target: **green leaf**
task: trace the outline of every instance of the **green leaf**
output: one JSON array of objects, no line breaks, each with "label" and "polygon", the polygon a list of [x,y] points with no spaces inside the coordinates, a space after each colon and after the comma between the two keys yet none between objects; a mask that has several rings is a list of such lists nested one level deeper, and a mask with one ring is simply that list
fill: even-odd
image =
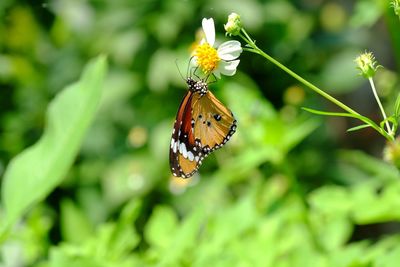
[{"label": "green leaf", "polygon": [[366,117],[359,115],[349,113],[335,112],[327,112],[313,109],[309,108],[302,107],[302,109],[311,113],[319,115],[331,116],[348,117],[359,118],[361,117],[366,118]]},{"label": "green leaf", "polygon": [[44,133],[40,140],[31,147],[26,149],[12,160],[6,170],[2,186],[2,199],[6,213],[6,222],[9,227],[16,222],[30,206],[44,198],[61,182],[71,165],[78,152],[85,134],[97,111],[102,90],[102,86],[107,66],[105,57],[101,56],[87,64],[79,82],[69,86],[55,97],[50,104],[46,115],[47,123]]},{"label": "green leaf", "polygon": [[400,248],[398,244],[400,240],[399,235],[393,235],[393,236],[386,238],[379,242],[373,247],[372,247],[370,251],[366,256],[364,253],[364,257],[369,256],[372,260],[374,264],[370,266],[386,266],[388,267],[393,266],[397,266],[400,261]]},{"label": "green leaf", "polygon": [[369,155],[361,151],[343,150],[339,151],[339,159],[344,162],[359,169],[361,171],[366,173],[367,177],[371,177],[375,180],[377,180],[381,183],[385,183],[396,181],[400,179],[399,171],[392,165],[378,158]]},{"label": "green leaf", "polygon": [[[140,238],[135,229],[134,223],[140,212],[142,205],[140,200],[132,199],[123,208],[117,221],[113,222],[103,223],[95,230],[91,236],[82,238],[81,242],[77,243],[67,242],[62,242],[59,246],[50,248],[50,253],[49,260],[46,266],[117,266],[121,267],[130,266],[144,266],[144,263],[139,263],[137,257],[131,253],[139,245]],[[81,232],[78,230],[77,235]],[[74,241],[78,239],[77,237]]]},{"label": "green leaf", "polygon": [[66,267],[70,266],[79,267],[101,267],[105,265],[100,262],[95,260],[96,259],[91,258],[77,257],[73,257],[69,255],[64,251],[60,249],[57,247],[53,247],[50,251],[50,256],[49,254],[50,259],[48,264],[44,266],[53,267]]},{"label": "green leaf", "polygon": [[351,204],[348,200],[349,196],[349,192],[344,187],[336,186],[330,185],[332,186],[325,186],[310,193],[308,199],[309,204],[312,210],[314,210],[320,213],[332,216],[336,216],[343,215],[347,214],[351,208]]},{"label": "green leaf", "polygon": [[359,114],[351,113],[333,112],[329,112],[321,111],[313,109],[302,107],[302,109],[311,113],[319,115],[331,116],[348,117],[355,118],[360,120],[368,124],[382,135],[387,139],[389,140],[393,140],[393,137],[389,136],[384,129],[378,126],[378,125],[368,118]]},{"label": "green leaf", "polygon": [[204,222],[206,214],[205,215],[205,210],[202,206],[198,206],[191,214],[187,216],[176,232],[173,239],[171,243],[170,250],[163,254],[157,266],[178,266],[181,259],[185,257],[193,250],[197,247],[197,238],[201,229],[201,224]]},{"label": "green leaf", "polygon": [[132,250],[138,245],[140,241],[140,237],[135,228],[133,224],[136,220],[139,215],[142,205],[140,200],[133,199],[125,205],[120,215],[116,225],[108,242],[104,248],[110,256],[112,258],[123,258],[127,257]]},{"label": "green leaf", "polygon": [[358,186],[352,190],[350,199],[353,205],[352,219],[358,224],[365,224],[378,223],[390,221],[398,221],[400,218],[400,210],[397,208],[400,204],[400,199],[399,195],[400,191],[400,183],[396,181],[384,188],[378,195],[377,190],[378,186],[371,183],[365,184]]},{"label": "green leaf", "polygon": [[[221,253],[226,254],[223,256],[230,258],[229,253],[232,253],[228,247],[233,244],[247,233],[254,229],[255,225],[260,222],[260,218],[255,206],[254,196],[248,195],[235,203],[235,205],[220,211],[213,217],[208,218],[205,232],[202,234],[207,235],[206,242],[199,244],[196,248],[197,255],[193,264],[193,266],[233,266],[232,263],[224,265],[225,264],[214,264],[221,260]],[[247,254],[245,249],[241,249],[242,253]],[[248,245],[244,245],[244,247],[248,247]]]},{"label": "green leaf", "polygon": [[145,233],[146,241],[155,248],[163,250],[170,248],[171,243],[174,237],[177,230],[178,223],[178,219],[174,211],[170,207],[164,206],[157,206],[154,210],[150,219],[145,228]]},{"label": "green leaf", "polygon": [[397,120],[400,116],[400,92],[397,97],[395,102],[394,115]]},{"label": "green leaf", "polygon": [[78,244],[82,242],[86,239],[90,237],[94,234],[93,228],[87,215],[69,199],[66,199],[61,202],[61,213],[60,217],[61,225],[61,232],[64,240],[69,242]]},{"label": "green leaf", "polygon": [[351,235],[353,229],[352,224],[346,217],[336,216],[332,216],[330,217],[326,217],[320,220],[321,225],[319,235],[319,239],[324,248],[328,250],[333,251],[336,249],[340,249],[347,242]]},{"label": "green leaf", "polygon": [[347,132],[357,131],[358,130],[366,128],[371,127],[371,126],[367,124],[362,124],[364,125],[361,125],[354,127],[348,129]]}]

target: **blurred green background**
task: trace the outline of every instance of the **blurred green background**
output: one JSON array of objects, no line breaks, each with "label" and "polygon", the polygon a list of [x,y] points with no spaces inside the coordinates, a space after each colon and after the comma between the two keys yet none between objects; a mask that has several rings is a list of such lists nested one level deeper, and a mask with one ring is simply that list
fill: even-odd
[{"label": "blurred green background", "polygon": [[223,25],[231,11],[240,14],[245,28],[263,50],[300,75],[377,122],[381,120],[379,110],[366,80],[359,76],[353,59],[365,50],[372,51],[381,65],[375,80],[384,105],[390,113],[400,87],[400,21],[386,0],[347,1],[301,0],[244,1],[238,0],[203,1],[177,0],[91,0],[18,1],[0,0],[0,172],[2,176],[11,159],[38,140],[44,131],[46,110],[50,101],[65,87],[78,79],[86,63],[101,53],[107,55],[109,65],[99,109],[72,167],[59,185],[42,201],[32,206],[7,237],[0,241],[0,266],[396,266],[400,260],[400,178],[398,170],[381,160],[385,142],[371,128],[348,134],[345,130],[359,124],[352,119],[316,117],[301,110],[302,106],[332,111],[339,110],[259,56],[244,52],[236,75],[211,84],[210,88],[232,111],[238,121],[238,129],[230,142],[205,160],[198,174],[187,180],[173,178],[169,170],[168,153],[173,123],[180,102],[187,89],[177,68],[184,72],[203,17],[214,17],[218,42],[225,41]]}]

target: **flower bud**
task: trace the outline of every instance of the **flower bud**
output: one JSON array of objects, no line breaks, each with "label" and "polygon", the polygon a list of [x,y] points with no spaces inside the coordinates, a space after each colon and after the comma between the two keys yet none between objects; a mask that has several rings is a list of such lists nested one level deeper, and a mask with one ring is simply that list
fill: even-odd
[{"label": "flower bud", "polygon": [[390,142],[387,143],[384,149],[383,156],[384,154],[384,159],[388,162],[392,164],[398,169],[400,170],[400,141],[397,137],[394,141]]},{"label": "flower bud", "polygon": [[235,36],[239,34],[242,28],[242,25],[241,20],[239,15],[235,13],[231,13],[228,17],[228,20],[226,24],[224,24],[224,27],[227,35],[231,35]]},{"label": "flower bud", "polygon": [[355,61],[357,64],[357,69],[361,70],[360,74],[366,78],[370,78],[374,76],[376,72],[376,71],[380,65],[377,65],[377,63],[372,53],[373,52],[365,52],[356,58]]}]

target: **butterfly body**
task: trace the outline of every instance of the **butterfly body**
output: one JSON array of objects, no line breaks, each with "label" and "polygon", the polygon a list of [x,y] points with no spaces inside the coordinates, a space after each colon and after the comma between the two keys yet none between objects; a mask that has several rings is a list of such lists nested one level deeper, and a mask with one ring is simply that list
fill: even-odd
[{"label": "butterfly body", "polygon": [[190,77],[186,81],[189,89],[182,101],[178,111],[173,130],[170,147],[170,165],[173,175],[184,178],[189,178],[197,171],[203,160],[206,157],[213,151],[223,146],[229,140],[236,130],[236,121],[231,111],[220,102],[208,89],[207,83],[201,80],[197,81]]}]

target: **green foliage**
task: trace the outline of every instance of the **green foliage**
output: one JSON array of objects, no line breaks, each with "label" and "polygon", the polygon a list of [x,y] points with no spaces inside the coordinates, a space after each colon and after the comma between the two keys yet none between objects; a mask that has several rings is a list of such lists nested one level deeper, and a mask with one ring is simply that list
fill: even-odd
[{"label": "green foliage", "polygon": [[36,144],[19,155],[11,161],[5,173],[2,188],[2,200],[5,210],[5,222],[6,226],[14,224],[25,211],[28,207],[42,199],[58,185],[70,167],[77,153],[85,133],[91,122],[97,109],[101,94],[102,84],[106,69],[106,62],[104,57],[101,57],[90,64],[84,72],[80,81],[66,89],[63,93],[60,93],[49,106],[47,118],[47,127],[42,137]]},{"label": "green foliage", "polygon": [[[138,245],[139,238],[131,223],[137,218],[141,205],[137,200],[133,200],[126,205],[122,210],[119,218],[114,222],[107,223],[98,228],[91,236],[82,236],[79,242],[66,243],[51,249],[48,262],[41,263],[41,266],[55,266],[59,267],[66,266],[136,266],[142,262],[135,255],[131,255],[130,251]],[[76,224],[79,228],[80,226]]]},{"label": "green foliage", "polygon": [[[374,78],[384,105],[394,107],[389,122],[396,127],[400,111],[398,68],[392,67],[399,61],[398,30],[399,21],[385,1],[358,1],[344,5],[336,1],[201,1],[156,0],[152,1],[55,1],[41,4],[6,0],[0,2],[0,13],[4,19],[0,26],[0,141],[1,202],[0,211],[0,266],[37,266],[42,267],[83,266],[294,266],[349,267],[398,266],[400,251],[400,176],[397,168],[381,160],[382,143],[377,133],[367,126],[379,127],[379,111],[370,92],[351,65],[356,54],[373,47],[382,67]],[[218,42],[228,40],[224,35],[223,25],[231,11],[240,14],[243,25],[265,51],[301,76],[326,89],[334,96],[351,103],[361,115],[378,115],[368,122],[363,116],[324,117],[304,112],[300,107],[315,107],[314,114],[341,115],[326,102],[313,95],[289,76],[256,55],[243,52],[236,75],[209,84],[210,89],[234,114],[238,122],[237,131],[226,145],[206,158],[197,175],[188,180],[172,179],[168,166],[168,152],[173,121],[186,88],[175,63],[185,77],[192,44],[203,17],[214,17]],[[354,118],[364,120],[366,125],[354,126]],[[107,55],[107,60],[102,56],[83,66],[98,54]]]},{"label": "green foliage", "polygon": [[[399,219],[399,214],[393,213],[393,208],[398,205],[400,182],[393,181],[391,188],[377,196],[375,187],[361,184],[349,189],[338,186],[328,186],[315,191],[310,196],[308,200],[310,208],[306,208],[302,200],[294,194],[284,195],[280,194],[272,201],[266,196],[273,196],[273,184],[286,179],[281,177],[272,180],[259,188],[260,184],[251,187],[249,192],[237,200],[235,204],[206,211],[202,205],[196,205],[183,221],[179,221],[176,212],[168,206],[159,206],[154,209],[145,229],[144,238],[150,248],[145,251],[126,255],[118,249],[118,244],[127,251],[135,247],[137,238],[132,229],[131,221],[125,220],[136,218],[128,213],[137,213],[138,204],[128,212],[124,210],[126,219],[121,218],[114,224],[108,224],[97,231],[94,236],[78,245],[64,245],[52,251],[49,262],[42,266],[63,266],[68,264],[92,266],[113,266],[135,264],[162,266],[206,266],[210,265],[225,266],[274,266],[278,263],[282,266],[379,266],[384,258],[384,266],[391,266],[397,258],[397,251],[400,235],[385,238],[373,245],[369,242],[357,242],[346,244],[351,234],[353,222],[360,224]],[[274,208],[279,201],[279,210]],[[393,206],[389,203],[393,200]]]}]

